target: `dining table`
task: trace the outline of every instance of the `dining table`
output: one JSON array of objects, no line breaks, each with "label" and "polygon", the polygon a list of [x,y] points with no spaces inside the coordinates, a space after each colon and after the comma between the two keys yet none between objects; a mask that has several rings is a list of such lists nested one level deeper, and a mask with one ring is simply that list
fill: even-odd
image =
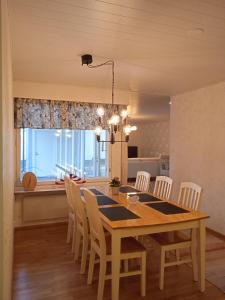
[{"label": "dining table", "polygon": [[198,211],[190,210],[189,208],[178,205],[175,201],[156,197],[150,193],[144,193],[129,185],[120,187],[118,194],[113,195],[111,188],[107,185],[88,187],[96,196],[98,202],[100,214],[104,228],[111,234],[112,262],[112,286],[111,291],[112,295],[111,300],[119,300],[120,259],[121,243],[121,239],[127,237],[134,237],[165,232],[171,232],[181,230],[191,230],[191,238],[193,246],[196,250],[198,270],[198,274],[197,279],[200,292],[205,292],[205,250],[206,228],[206,220],[209,216],[205,213]]}]

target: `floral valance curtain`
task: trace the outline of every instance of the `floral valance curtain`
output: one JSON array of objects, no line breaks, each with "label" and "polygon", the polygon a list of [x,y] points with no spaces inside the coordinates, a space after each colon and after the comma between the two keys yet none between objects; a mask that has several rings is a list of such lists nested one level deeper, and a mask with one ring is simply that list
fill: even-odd
[{"label": "floral valance curtain", "polygon": [[[93,130],[99,123],[99,119],[96,112],[97,108],[101,105],[105,110],[106,114],[104,115],[105,121],[104,123],[106,123],[110,116],[113,110],[112,105],[108,104],[93,103],[77,102],[70,101],[52,100],[32,99],[28,98],[14,98],[14,128],[43,128],[48,129],[52,128],[61,129],[65,128],[72,129],[76,129]],[[126,109],[126,106],[122,105],[114,105],[114,109],[116,109],[119,113],[122,109]]]}]

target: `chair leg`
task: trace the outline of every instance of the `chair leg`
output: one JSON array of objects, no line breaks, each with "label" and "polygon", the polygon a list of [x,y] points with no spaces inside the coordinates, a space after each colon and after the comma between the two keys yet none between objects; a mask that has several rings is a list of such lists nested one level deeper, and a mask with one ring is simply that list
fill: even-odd
[{"label": "chair leg", "polygon": [[143,252],[141,259],[141,295],[143,298],[146,294],[146,252]]},{"label": "chair leg", "polygon": [[164,286],[164,277],[165,261],[165,249],[162,247],[161,246],[160,253],[161,251],[160,256],[160,271],[159,286],[160,290],[163,290]]},{"label": "chair leg", "polygon": [[100,269],[99,274],[98,291],[97,300],[101,300],[103,299],[104,287],[105,283],[106,267],[106,259],[101,257],[100,258]]},{"label": "chair leg", "polygon": [[122,262],[124,262],[124,272],[128,272],[129,268],[129,263],[128,259],[126,259]]},{"label": "chair leg", "polygon": [[87,258],[88,254],[88,236],[83,236],[82,251],[81,266],[80,273],[83,274],[85,273],[86,265]]},{"label": "chair leg", "polygon": [[76,252],[75,251],[76,237],[76,225],[74,222],[73,227],[72,242],[72,253]]},{"label": "chair leg", "polygon": [[69,243],[71,238],[72,223],[72,221],[70,217],[70,214],[68,217],[68,222],[67,237],[67,243]]},{"label": "chair leg", "polygon": [[88,286],[90,284],[92,284],[93,278],[94,267],[95,261],[95,252],[93,248],[91,248],[90,253],[89,265],[88,276],[87,282]]},{"label": "chair leg", "polygon": [[81,239],[81,234],[79,230],[77,228],[76,233],[76,240],[74,252],[74,259],[75,261],[78,260],[79,256],[79,252]]}]

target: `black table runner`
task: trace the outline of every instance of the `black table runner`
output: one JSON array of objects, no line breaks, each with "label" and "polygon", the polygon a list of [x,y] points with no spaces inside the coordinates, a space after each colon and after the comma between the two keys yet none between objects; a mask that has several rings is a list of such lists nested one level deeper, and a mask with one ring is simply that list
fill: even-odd
[{"label": "black table runner", "polygon": [[114,221],[127,220],[141,218],[135,214],[124,207],[122,206],[118,207],[117,205],[117,207],[101,208],[100,209],[100,210],[109,220]]},{"label": "black table runner", "polygon": [[173,214],[188,213],[189,211],[185,209],[178,207],[177,206],[167,202],[161,202],[159,203],[153,203],[145,204],[148,206],[164,214],[168,215]]}]

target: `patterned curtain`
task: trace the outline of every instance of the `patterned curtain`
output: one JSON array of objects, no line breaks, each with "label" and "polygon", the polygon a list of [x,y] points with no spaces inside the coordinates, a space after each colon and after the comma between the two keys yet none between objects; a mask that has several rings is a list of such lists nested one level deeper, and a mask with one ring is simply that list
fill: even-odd
[{"label": "patterned curtain", "polygon": [[93,130],[99,123],[99,119],[96,111],[99,106],[103,107],[106,113],[103,118],[103,123],[106,123],[112,113],[114,109],[119,112],[124,109],[126,109],[126,105],[114,105],[114,107],[110,104],[91,103],[55,100],[43,100],[39,99],[19,98],[14,98],[14,128],[38,128],[51,129],[49,128],[62,129],[66,128],[70,129],[74,129]]}]

